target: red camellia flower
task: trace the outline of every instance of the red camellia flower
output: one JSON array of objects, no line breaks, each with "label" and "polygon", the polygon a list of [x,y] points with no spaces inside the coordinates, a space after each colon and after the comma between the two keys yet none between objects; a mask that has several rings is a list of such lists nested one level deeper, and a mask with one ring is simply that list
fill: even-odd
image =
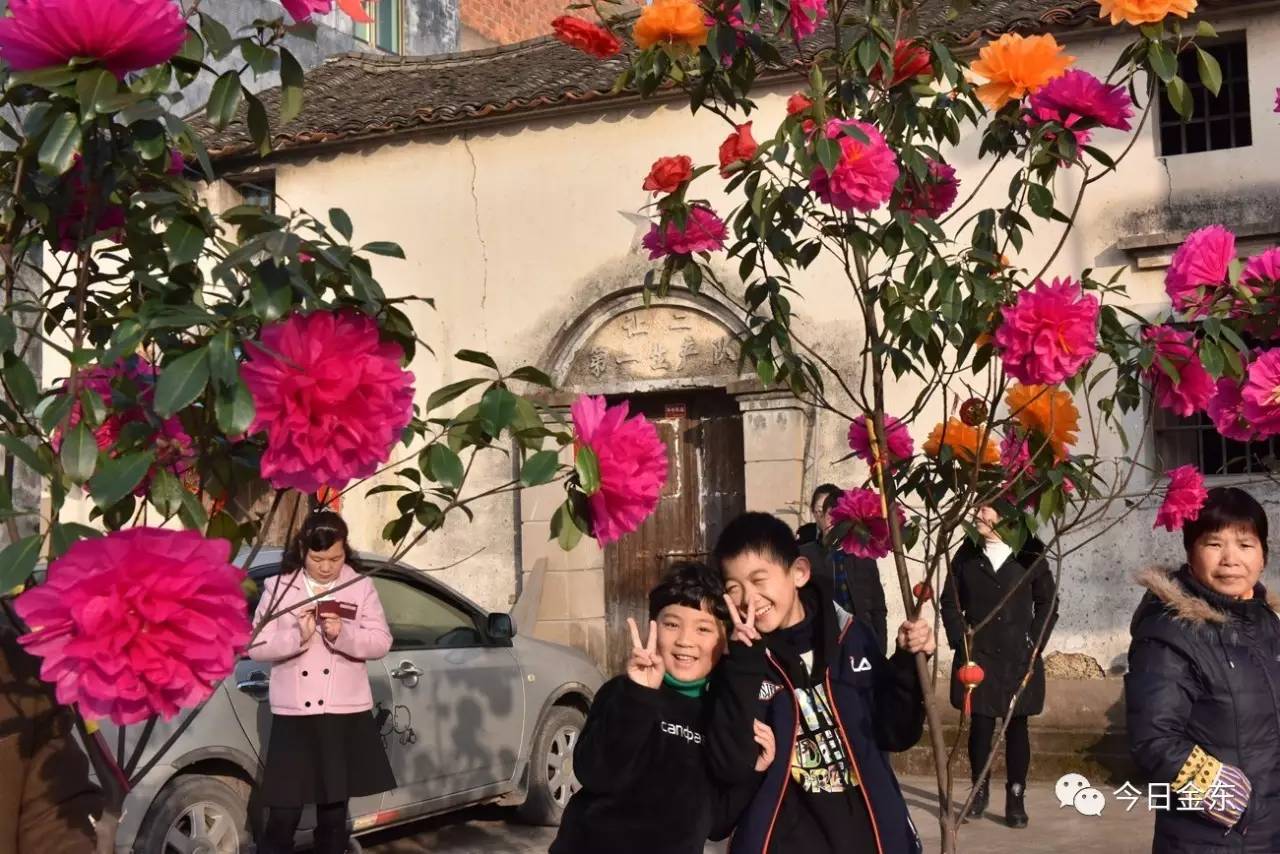
[{"label": "red camellia flower", "polygon": [[[893,61],[893,76],[889,83],[889,88],[893,88],[905,82],[923,76],[933,76],[930,52],[926,46],[917,41],[909,39],[901,39],[896,43]],[[868,75],[871,82],[879,84],[883,78],[883,72],[880,65],[876,65]]]},{"label": "red camellia flower", "polygon": [[551,22],[554,33],[559,40],[591,56],[602,59],[616,55],[621,49],[621,41],[609,30],[598,24],[567,15],[561,15]]},{"label": "red camellia flower", "polygon": [[1185,523],[1196,519],[1208,496],[1203,477],[1192,465],[1184,465],[1168,472],[1169,484],[1164,501],[1157,513],[1153,527],[1163,526],[1170,532],[1181,529]]},{"label": "red camellia flower", "polygon": [[375,320],[352,310],[293,315],[286,320],[263,327],[259,342],[246,344],[247,362],[240,368],[257,410],[248,433],[266,432],[267,446],[261,461],[261,475],[277,488],[291,488],[310,493],[325,485],[341,490],[352,480],[370,476],[384,463],[412,416],[414,374],[402,369],[403,353],[398,344],[381,341]]},{"label": "red camellia flower", "polygon": [[691,255],[696,252],[711,251],[723,248],[727,235],[727,226],[713,211],[700,205],[695,205],[689,208],[683,228],[673,219],[667,221],[664,228],[655,222],[641,242],[648,251],[650,260],[670,255]]},{"label": "red camellia flower", "polygon": [[692,162],[690,157],[686,155],[660,157],[654,162],[649,173],[645,179],[642,188],[647,191],[654,193],[669,193],[674,192],[684,183],[692,178]]},{"label": "red camellia flower", "polygon": [[600,488],[589,497],[593,535],[601,545],[608,544],[633,531],[656,509],[667,476],[668,464],[667,451],[653,424],[641,416],[628,417],[629,405],[625,402],[609,407],[603,397],[581,396],[571,407],[575,441],[593,450],[599,464]]},{"label": "red camellia flower", "polygon": [[[856,488],[843,493],[829,514],[833,527],[849,520],[853,524],[840,543],[841,550],[848,554],[873,559],[884,557],[892,548],[892,544],[888,520],[884,514],[880,493],[869,488]],[[900,507],[894,506],[900,524],[905,522],[905,516]]]},{"label": "red camellia flower", "polygon": [[[1148,327],[1144,332],[1144,339],[1154,343],[1157,358],[1146,372],[1147,380],[1153,384],[1158,406],[1186,418],[1205,408],[1214,392],[1214,380],[1200,361],[1197,345],[1193,333],[1166,326]],[[1167,374],[1162,364],[1162,358],[1179,377],[1176,381]]]},{"label": "red camellia flower", "polygon": [[134,724],[155,715],[167,719],[204,701],[231,672],[251,633],[242,585],[244,574],[230,562],[230,542],[206,538],[196,532],[139,527],[110,532],[104,538],[80,540],[50,565],[46,581],[17,597],[14,607],[32,630],[19,640],[32,653],[42,658],[41,678],[55,685],[58,703],[78,706],[88,718],[106,718],[118,725]]},{"label": "red camellia flower", "polygon": [[731,174],[732,168],[740,164],[750,162],[755,156],[758,150],[758,146],[751,133],[752,121],[736,126],[736,130],[723,141],[719,148],[720,173],[722,177],[727,177]]},{"label": "red camellia flower", "polygon": [[804,94],[800,92],[794,92],[787,100],[786,108],[788,115],[794,116],[802,113],[813,107],[813,101]]},{"label": "red camellia flower", "polygon": [[7,17],[0,19],[0,58],[13,70],[31,70],[64,65],[73,59],[84,58],[95,60],[117,76],[163,63],[173,57],[185,42],[187,31],[180,5],[170,0],[9,0]]},{"label": "red camellia flower", "polygon": [[932,219],[937,219],[946,213],[957,200],[959,183],[954,166],[928,158],[927,163],[929,171],[928,176],[924,181],[917,180],[913,174],[907,172],[902,190],[897,194],[894,206],[908,214],[914,220],[926,217]]}]

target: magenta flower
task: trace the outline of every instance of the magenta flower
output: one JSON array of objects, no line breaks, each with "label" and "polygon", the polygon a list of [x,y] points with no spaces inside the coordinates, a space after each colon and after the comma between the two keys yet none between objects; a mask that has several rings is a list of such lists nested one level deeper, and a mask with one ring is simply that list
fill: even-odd
[{"label": "magenta flower", "polygon": [[158,65],[172,58],[185,42],[187,31],[180,5],[170,0],[9,0],[9,16],[0,19],[0,58],[12,69],[22,71],[65,65],[73,59],[82,58],[96,60],[117,76]]},{"label": "magenta flower", "polygon": [[[1144,333],[1144,339],[1155,344],[1156,359],[1145,373],[1152,386],[1159,406],[1176,414],[1186,417],[1205,408],[1214,391],[1214,380],[1200,362],[1197,345],[1192,333],[1167,326],[1147,327]],[[1161,363],[1162,358],[1179,377],[1176,381],[1167,374]]]},{"label": "magenta flower", "polygon": [[924,181],[919,181],[909,172],[905,174],[904,186],[895,200],[895,207],[909,214],[913,220],[925,217],[937,219],[947,212],[955,202],[958,194],[959,181],[956,177],[956,170],[948,164],[936,160],[928,159],[929,177]]},{"label": "magenta flower", "polygon": [[[822,164],[816,167],[811,177],[811,187],[821,200],[842,211],[857,209],[866,214],[883,205],[891,196],[899,175],[899,169],[895,155],[878,129],[869,123],[856,120],[830,119],[826,126],[826,138],[837,140],[842,156],[830,175]],[[844,128],[853,128],[866,138],[866,143],[843,132]]]},{"label": "magenta flower", "polygon": [[819,25],[827,16],[826,0],[790,0],[790,6],[789,21],[794,38],[797,43],[815,33]]},{"label": "magenta flower", "polygon": [[1280,113],[1280,87],[1277,87],[1276,94],[1276,99],[1274,107],[1274,112]]},{"label": "magenta flower", "polygon": [[119,725],[135,724],[157,714],[165,720],[206,700],[233,669],[238,655],[249,641],[250,625],[242,589],[243,573],[230,562],[230,545],[226,540],[205,538],[196,532],[137,527],[108,533],[104,538],[80,540],[50,565],[46,581],[16,598],[16,610],[32,630],[19,640],[30,652],[42,658],[41,678],[55,685],[58,703],[78,706],[88,718],[106,718]]},{"label": "magenta flower", "polygon": [[[82,239],[92,240],[102,236],[118,241],[126,222],[126,213],[124,207],[103,196],[102,188],[88,181],[82,159],[77,155],[74,164],[61,179],[70,192],[67,206],[55,222],[58,238],[57,242],[59,250],[70,252],[78,248]],[[97,211],[93,222],[88,222],[90,209]]]},{"label": "magenta flower", "polygon": [[1084,295],[1080,284],[1070,279],[1055,279],[1049,284],[1037,279],[1032,287],[1020,292],[1014,304],[1002,308],[1003,323],[995,333],[994,340],[1008,374],[1026,385],[1055,385],[1073,376],[1096,355],[1100,303],[1094,295]]},{"label": "magenta flower", "polygon": [[1249,364],[1246,377],[1241,390],[1243,401],[1243,416],[1250,424],[1257,437],[1262,438],[1280,434],[1280,349],[1273,349],[1262,353]]},{"label": "magenta flower", "polygon": [[302,23],[310,20],[313,15],[325,15],[332,9],[332,0],[280,0],[283,6],[295,22]]},{"label": "magenta flower", "polygon": [[1021,476],[1033,477],[1035,473],[1034,469],[1030,465],[1031,454],[1028,440],[1022,430],[1015,428],[1006,433],[1001,442],[1000,449],[1000,463],[1005,472],[1005,482],[1010,483],[1015,479]]},{"label": "magenta flower", "polygon": [[1216,383],[1214,393],[1206,407],[1206,412],[1213,422],[1217,431],[1226,438],[1242,442],[1252,441],[1255,437],[1255,431],[1251,421],[1245,416],[1241,382],[1229,377],[1223,377]]},{"label": "magenta flower", "polygon": [[674,220],[669,220],[661,231],[658,223],[652,224],[650,230],[641,241],[648,251],[651,260],[669,255],[688,256],[696,252],[715,251],[723,248],[727,235],[726,224],[711,210],[699,204],[689,208],[684,227],[680,228]]},{"label": "magenta flower", "polygon": [[1153,527],[1163,526],[1170,532],[1181,529],[1185,523],[1196,519],[1208,496],[1203,477],[1192,465],[1184,465],[1168,472],[1169,483],[1164,501],[1157,513]]},{"label": "magenta flower", "polygon": [[[910,458],[914,452],[914,445],[906,424],[898,418],[885,415],[885,429],[889,455],[893,464]],[[874,462],[871,437],[871,423],[866,415],[860,415],[851,422],[848,432],[848,443],[856,456],[869,463]]]},{"label": "magenta flower", "polygon": [[603,397],[580,396],[571,407],[575,443],[591,448],[599,462],[600,488],[589,497],[593,535],[600,545],[608,544],[635,530],[656,509],[668,471],[667,449],[653,424],[639,415],[628,418],[629,405],[625,402],[609,407]]},{"label": "magenta flower", "polygon": [[1280,283],[1280,247],[1273,247],[1250,258],[1245,265],[1241,278],[1243,283],[1248,284]]},{"label": "magenta flower", "polygon": [[[889,525],[882,506],[880,492],[867,488],[856,488],[843,493],[831,511],[830,516],[833,527],[847,521],[853,523],[840,543],[841,550],[851,555],[874,559],[881,558],[891,551],[892,545]],[[900,507],[894,506],[900,524],[905,522],[905,515]]]},{"label": "magenta flower", "polygon": [[1129,132],[1133,113],[1132,101],[1123,86],[1106,84],[1085,70],[1073,69],[1051,80],[1031,95],[1029,102],[1031,114],[1040,121],[1054,121],[1069,128],[1081,121],[1088,127],[1073,131],[1082,145],[1091,138],[1090,127],[1099,126]]},{"label": "magenta flower", "polygon": [[1175,309],[1195,317],[1206,315],[1219,295],[1220,290],[1228,286],[1227,282],[1230,264],[1236,257],[1235,236],[1221,225],[1212,225],[1192,232],[1174,254],[1166,276],[1166,288]]},{"label": "magenta flower", "polygon": [[402,369],[403,353],[399,345],[381,340],[375,320],[352,310],[295,314],[282,321],[262,327],[260,342],[246,345],[247,361],[240,370],[253,398],[256,414],[248,433],[266,432],[267,446],[261,461],[261,475],[277,488],[291,488],[310,493],[325,485],[340,490],[352,480],[371,476],[387,458],[412,416],[414,374]]}]

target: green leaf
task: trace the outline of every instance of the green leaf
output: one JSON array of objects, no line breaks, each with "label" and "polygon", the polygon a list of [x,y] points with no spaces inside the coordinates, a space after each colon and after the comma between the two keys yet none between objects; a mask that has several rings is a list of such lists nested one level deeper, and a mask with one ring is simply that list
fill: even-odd
[{"label": "green leaf", "polygon": [[76,484],[82,484],[93,475],[97,460],[98,448],[95,437],[84,421],[80,421],[65,437],[60,450],[60,459],[64,470],[69,478]]},{"label": "green leaf", "polygon": [[290,51],[282,47],[280,51],[280,70],[282,83],[279,120],[281,125],[289,123],[300,113],[303,105],[303,95],[304,73],[300,64]]},{"label": "green leaf", "polygon": [[1148,60],[1152,70],[1164,83],[1169,83],[1175,76],[1177,72],[1176,56],[1163,41],[1151,41],[1148,48]]},{"label": "green leaf", "polygon": [[329,210],[329,218],[330,222],[333,226],[347,241],[351,240],[353,233],[353,226],[349,215],[341,208],[334,207]]},{"label": "green leaf", "polygon": [[213,85],[206,107],[206,114],[209,121],[217,130],[223,130],[235,116],[243,97],[243,90],[239,75],[234,69],[222,74]]},{"label": "green leaf", "polygon": [[161,467],[154,474],[148,490],[148,498],[160,514],[167,518],[178,512],[182,506],[182,494],[187,491],[175,475],[169,469]]},{"label": "green leaf", "polygon": [[208,351],[206,347],[201,347],[163,366],[156,387],[154,403],[156,411],[161,417],[169,417],[190,404],[204,391],[209,379]]},{"label": "green leaf", "polygon": [[247,123],[251,139],[256,143],[259,154],[264,156],[271,151],[272,144],[268,114],[261,100],[251,93],[246,93],[245,98],[247,106]]},{"label": "green leaf", "polygon": [[598,457],[588,445],[582,445],[577,451],[575,458],[575,470],[578,476],[580,485],[584,493],[588,496],[594,495],[600,488],[600,473]]},{"label": "green leaf", "polygon": [[88,489],[96,505],[101,509],[107,509],[131,493],[139,484],[155,462],[154,452],[147,451],[128,454],[104,462],[97,473],[88,481]]},{"label": "green leaf", "polygon": [[112,335],[110,342],[100,361],[105,365],[112,365],[127,355],[135,352],[145,333],[145,329],[136,318],[127,318],[120,321]]},{"label": "green leaf", "polygon": [[164,233],[164,237],[171,265],[178,266],[193,262],[200,257],[206,237],[204,229],[197,223],[185,217],[180,217],[171,221]]},{"label": "green leaf", "polygon": [[1222,81],[1222,73],[1220,65],[1213,56],[1201,48],[1197,47],[1197,65],[1200,82],[1216,97],[1220,92]]},{"label": "green leaf", "polygon": [[498,366],[495,360],[486,353],[464,349],[455,353],[455,358],[470,363],[477,364],[497,370]]},{"label": "green leaf", "polygon": [[221,385],[229,385],[235,382],[239,376],[238,365],[235,357],[233,340],[230,330],[224,330],[211,338],[208,345],[210,372],[212,378]]},{"label": "green leaf", "polygon": [[7,546],[0,554],[0,594],[8,591],[27,580],[31,575],[36,565],[43,539],[40,534],[29,536]]},{"label": "green leaf", "polygon": [[22,462],[29,468],[39,474],[47,477],[50,473],[50,467],[41,460],[36,451],[17,437],[0,433],[0,445],[6,452]]},{"label": "green leaf", "polygon": [[564,551],[570,551],[578,545],[582,538],[583,532],[578,526],[571,508],[570,502],[566,501],[557,510],[551,521],[551,533]]},{"label": "green leaf", "polygon": [[1032,210],[1036,215],[1046,219],[1051,217],[1055,209],[1053,195],[1051,191],[1043,185],[1028,182],[1027,186],[1028,194],[1028,201]]},{"label": "green leaf", "polygon": [[232,553],[234,554],[240,538],[240,527],[234,518],[224,510],[219,510],[209,521],[205,530],[205,536],[209,538],[225,539],[232,543]]},{"label": "green leaf", "polygon": [[529,487],[551,482],[559,468],[559,456],[557,451],[546,450],[533,454],[522,464],[520,477],[523,485]]},{"label": "green leaf", "polygon": [[383,256],[405,259],[404,249],[397,243],[386,241],[376,241],[364,245],[360,251]]},{"label": "green leaf", "polygon": [[237,378],[231,386],[219,389],[215,404],[215,413],[218,426],[225,434],[233,436],[244,433],[252,423],[255,413],[255,408],[251,394],[242,379]]},{"label": "green leaf", "polygon": [[824,135],[820,137],[816,145],[817,154],[820,162],[829,174],[834,171],[842,156],[838,141],[828,138]]},{"label": "green leaf", "polygon": [[487,391],[482,398],[480,408],[480,417],[487,431],[492,435],[496,436],[510,425],[516,413],[517,400],[514,394],[505,388],[495,387]]},{"label": "green leaf", "polygon": [[445,445],[439,443],[431,445],[428,453],[431,478],[456,490],[460,489],[463,481],[464,473],[464,467],[458,455]]},{"label": "green leaf", "polygon": [[510,379],[518,380],[541,386],[548,388],[554,388],[554,384],[552,380],[546,373],[532,366],[524,366],[517,369],[510,374]]},{"label": "green leaf", "polygon": [[199,16],[200,22],[200,30],[208,47],[210,54],[216,59],[220,59],[229,54],[233,46],[232,37],[226,28],[217,20],[208,14],[201,12]]},{"label": "green leaf", "polygon": [[429,412],[459,397],[467,391],[476,386],[490,381],[485,378],[470,378],[446,385],[432,392],[427,401],[426,411]]},{"label": "green leaf", "polygon": [[1197,23],[1196,34],[1198,38],[1214,39],[1218,37],[1216,29],[1207,21],[1202,20]]},{"label": "green leaf", "polygon": [[196,495],[185,489],[181,490],[181,507],[179,511],[179,518],[187,529],[202,531],[206,528],[208,521],[207,512]]},{"label": "green leaf", "polygon": [[50,530],[50,545],[53,558],[61,557],[78,541],[86,539],[96,539],[102,536],[101,532],[88,526],[77,523],[60,523],[52,526]]},{"label": "green leaf", "polygon": [[6,315],[0,315],[0,353],[4,353],[11,350],[15,347],[17,338],[17,332],[16,327],[12,320]]},{"label": "green leaf", "polygon": [[38,154],[38,162],[43,171],[50,175],[62,175],[70,169],[82,145],[82,135],[78,117],[75,113],[66,112],[58,115],[53,121],[41,144]]},{"label": "green leaf", "polygon": [[108,102],[110,98],[117,93],[119,84],[117,78],[109,72],[99,69],[92,69],[81,74],[77,81],[76,88],[77,99],[81,106],[81,115],[86,119],[94,117],[99,111],[99,104]]},{"label": "green leaf", "polygon": [[1175,76],[1168,82],[1167,89],[1170,102],[1175,109],[1184,120],[1188,120],[1192,117],[1194,109],[1194,103],[1188,86],[1182,78]]},{"label": "green leaf", "polygon": [[39,391],[33,373],[23,360],[16,353],[7,353],[4,357],[5,365],[3,372],[4,379],[15,403],[21,408],[28,411],[34,409],[39,399]]}]

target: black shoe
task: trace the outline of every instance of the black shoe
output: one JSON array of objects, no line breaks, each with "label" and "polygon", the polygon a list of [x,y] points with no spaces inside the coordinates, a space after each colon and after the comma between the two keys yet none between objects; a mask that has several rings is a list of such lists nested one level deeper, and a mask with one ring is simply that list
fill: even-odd
[{"label": "black shoe", "polygon": [[1025,792],[1025,784],[1019,783],[1008,783],[1006,787],[1006,824],[1011,828],[1026,828],[1029,822],[1029,818],[1025,808],[1024,800]]},{"label": "black shoe", "polygon": [[968,811],[965,816],[965,820],[982,817],[989,803],[989,781],[985,781],[979,786]]}]

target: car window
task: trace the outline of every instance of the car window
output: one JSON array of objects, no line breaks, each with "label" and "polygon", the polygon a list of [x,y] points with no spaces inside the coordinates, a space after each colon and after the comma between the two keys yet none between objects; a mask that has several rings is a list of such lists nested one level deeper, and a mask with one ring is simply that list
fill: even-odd
[{"label": "car window", "polygon": [[483,645],[484,639],[472,615],[467,611],[433,594],[393,578],[375,577],[373,581],[385,613],[392,636],[392,650],[468,647]]}]

